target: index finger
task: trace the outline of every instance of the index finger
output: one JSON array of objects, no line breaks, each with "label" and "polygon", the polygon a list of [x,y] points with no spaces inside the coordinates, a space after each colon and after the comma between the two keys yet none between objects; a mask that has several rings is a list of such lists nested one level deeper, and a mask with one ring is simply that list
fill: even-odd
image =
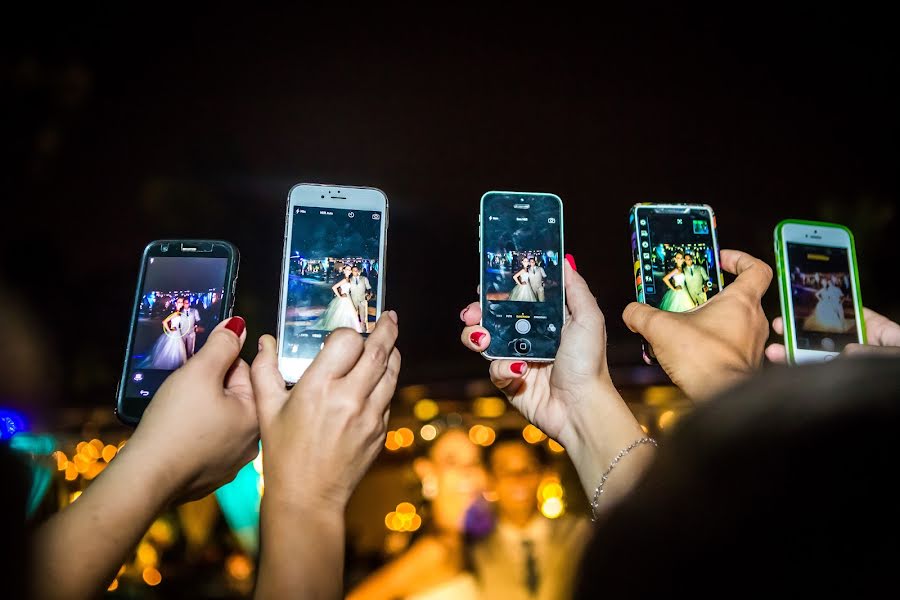
[{"label": "index finger", "polygon": [[735,250],[721,250],[720,255],[720,264],[724,270],[737,276],[736,280],[727,287],[733,289],[741,291],[756,299],[761,298],[767,290],[772,279],[773,272],[770,266],[764,262],[744,252]]},{"label": "index finger", "polygon": [[355,365],[347,375],[347,379],[361,391],[365,397],[369,396],[378,384],[388,366],[389,360],[394,350],[395,343],[399,333],[396,314],[392,311],[385,311],[366,341],[363,351]]}]

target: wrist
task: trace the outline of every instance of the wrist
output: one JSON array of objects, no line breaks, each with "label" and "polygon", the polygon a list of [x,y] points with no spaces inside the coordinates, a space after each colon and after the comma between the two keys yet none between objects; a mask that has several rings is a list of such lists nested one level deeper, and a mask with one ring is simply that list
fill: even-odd
[{"label": "wrist", "polygon": [[[570,420],[570,430],[563,443],[578,473],[586,494],[590,499],[610,463],[621,450],[646,435],[608,376],[599,378],[591,385],[587,387],[583,396]],[[632,453],[627,462],[617,469],[631,474],[620,478],[624,481],[635,482],[653,455],[652,449],[640,448]],[[619,495],[620,487],[611,481],[607,486],[606,497]]]}]

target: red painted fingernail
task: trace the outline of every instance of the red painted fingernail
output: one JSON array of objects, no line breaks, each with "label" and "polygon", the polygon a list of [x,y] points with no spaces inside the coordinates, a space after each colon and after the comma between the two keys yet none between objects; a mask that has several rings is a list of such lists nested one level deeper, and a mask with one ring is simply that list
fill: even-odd
[{"label": "red painted fingernail", "polygon": [[225,328],[231,331],[239,337],[243,334],[246,325],[245,321],[242,317],[236,316],[231,318],[225,326]]},{"label": "red painted fingernail", "polygon": [[572,269],[577,272],[577,269],[574,257],[572,254],[567,254],[566,253],[565,258],[569,264]]},{"label": "red painted fingernail", "polygon": [[527,368],[527,362],[515,362],[510,365],[510,369],[514,374],[519,375],[523,374]]},{"label": "red painted fingernail", "polygon": [[465,316],[467,312],[469,309],[469,307],[467,305],[460,313],[460,319],[463,321],[465,321]]},{"label": "red painted fingernail", "polygon": [[485,337],[486,333],[479,331],[474,331],[470,336],[470,340],[474,345],[479,346],[481,345],[481,340]]}]

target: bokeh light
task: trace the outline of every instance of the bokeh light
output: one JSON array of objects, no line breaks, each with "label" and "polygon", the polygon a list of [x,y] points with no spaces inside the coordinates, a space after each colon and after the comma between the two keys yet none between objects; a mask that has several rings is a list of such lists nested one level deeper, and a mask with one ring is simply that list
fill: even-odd
[{"label": "bokeh light", "polygon": [[506,410],[506,402],[500,398],[493,395],[488,397],[479,397],[474,399],[473,406],[473,412],[477,417],[484,418],[497,418],[503,415]]},{"label": "bokeh light", "polygon": [[434,440],[436,437],[438,432],[436,427],[431,424],[425,424],[420,430],[420,435],[423,440],[430,441]]},{"label": "bokeh light", "polygon": [[471,442],[477,445],[486,447],[492,445],[496,438],[496,432],[490,427],[479,424],[476,424],[469,429],[468,436]]},{"label": "bokeh light", "polygon": [[118,579],[114,579],[110,584],[108,588],[108,591],[114,591],[118,588],[119,584]]},{"label": "bokeh light", "polygon": [[162,582],[162,578],[161,574],[157,569],[153,567],[148,567],[143,570],[142,575],[143,580],[150,586],[155,586]]},{"label": "bokeh light", "polygon": [[113,445],[105,445],[101,452],[101,456],[105,462],[110,463],[118,452],[118,448]]},{"label": "bokeh light", "polygon": [[433,400],[425,398],[416,402],[413,408],[413,412],[416,418],[422,421],[427,421],[432,419],[439,414],[439,405]]},{"label": "bokeh light", "polygon": [[566,449],[560,444],[552,439],[548,439],[548,447],[551,452],[556,453],[563,453]]},{"label": "bokeh light", "polygon": [[542,441],[547,438],[546,434],[545,434],[539,429],[533,425],[529,424],[523,430],[522,434],[524,439],[530,444],[536,444]]},{"label": "bokeh light", "polygon": [[245,555],[236,553],[229,556],[226,560],[226,569],[229,575],[236,580],[242,581],[249,578],[253,571],[253,564]]},{"label": "bokeh light", "polygon": [[393,531],[407,531],[409,532],[418,530],[421,526],[422,522],[421,516],[416,513],[416,507],[411,503],[407,502],[403,502],[397,505],[396,509],[385,516],[384,522],[388,530]]},{"label": "bokeh light", "polygon": [[544,516],[550,519],[555,519],[563,515],[565,510],[564,504],[561,498],[557,498],[549,498],[541,503],[540,510]]},{"label": "bokeh light", "polygon": [[660,429],[665,429],[672,426],[676,422],[677,418],[676,413],[672,410],[667,410],[660,414],[658,421],[658,425]]}]

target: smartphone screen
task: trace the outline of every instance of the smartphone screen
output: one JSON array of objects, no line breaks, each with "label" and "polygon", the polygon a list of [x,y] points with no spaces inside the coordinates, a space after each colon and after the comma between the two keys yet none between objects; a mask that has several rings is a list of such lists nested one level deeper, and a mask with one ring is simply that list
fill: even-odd
[{"label": "smartphone screen", "polygon": [[851,272],[849,251],[848,247],[830,247],[787,241],[786,246],[790,279],[790,287],[797,349],[833,352],[841,352],[847,344],[859,342],[853,283]]},{"label": "smartphone screen", "polygon": [[184,364],[202,348],[210,332],[230,314],[232,300],[232,247],[208,243],[209,250],[200,255],[185,256],[180,242],[150,244],[145,252],[126,360],[120,392],[119,412],[123,420],[138,421],[146,405],[169,375]]},{"label": "smartphone screen", "polygon": [[715,233],[714,217],[710,208],[703,205],[637,205],[632,213],[632,245],[635,250],[635,282],[639,301],[667,311],[684,312],[702,305],[720,291],[722,283],[718,261],[718,246]]},{"label": "smartphone screen", "polygon": [[553,194],[529,194],[510,192],[488,192],[482,199],[481,228],[481,255],[482,325],[491,333],[491,343],[484,355],[490,358],[522,357],[534,360],[551,360],[555,357],[564,320],[562,201]]},{"label": "smartphone screen", "polygon": [[[282,333],[280,343],[280,365],[286,380],[295,382],[323,346],[326,338],[337,328],[348,328],[365,335],[371,332],[380,313],[383,288],[383,241],[386,205],[382,193],[367,187],[341,192],[345,196],[335,201],[290,206],[286,263],[283,287]],[[354,208],[354,194],[366,196],[358,199],[362,205],[367,198],[381,207]],[[328,195],[316,192],[315,198]]]}]

